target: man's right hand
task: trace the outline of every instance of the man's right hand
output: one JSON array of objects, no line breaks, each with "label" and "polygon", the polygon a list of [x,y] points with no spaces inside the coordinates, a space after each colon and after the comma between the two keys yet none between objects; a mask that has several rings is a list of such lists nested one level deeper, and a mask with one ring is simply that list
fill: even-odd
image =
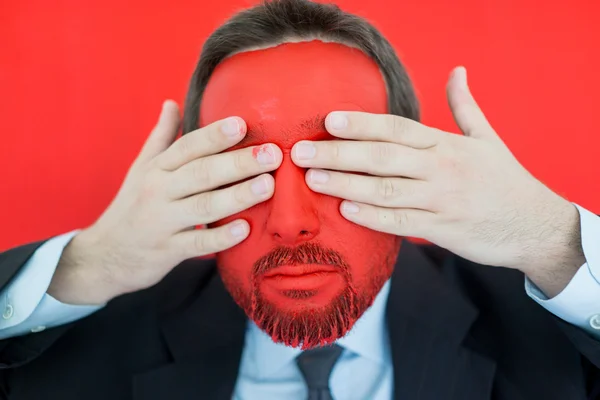
[{"label": "man's right hand", "polygon": [[[177,104],[171,101],[165,101],[159,120],[130,169],[117,195],[107,209],[95,223],[75,236],[65,249],[47,293],[65,304],[102,304],[119,295],[143,289],[156,284],[179,263],[186,259],[222,251],[243,241],[249,235],[249,224],[243,220],[237,220],[221,227],[210,229],[194,229],[199,225],[208,224],[241,211],[270,198],[274,189],[274,180],[268,172],[278,168],[282,160],[281,150],[274,144],[263,145],[258,149],[250,147],[222,153],[242,140],[246,133],[246,124],[240,117],[231,117],[191,132],[176,140],[180,119]],[[216,188],[252,177],[255,177],[222,189]]]}]

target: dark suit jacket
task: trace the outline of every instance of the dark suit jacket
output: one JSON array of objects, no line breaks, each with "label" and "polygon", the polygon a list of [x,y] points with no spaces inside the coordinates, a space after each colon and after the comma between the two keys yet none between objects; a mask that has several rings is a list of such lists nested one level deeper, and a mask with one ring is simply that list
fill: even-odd
[{"label": "dark suit jacket", "polygon": [[[514,270],[479,266],[432,246],[418,246],[405,241],[397,261],[387,308],[387,317],[394,367],[394,398],[400,400],[518,400],[522,399],[575,400],[600,397],[595,392],[600,385],[600,343],[577,328],[563,322],[539,306],[524,293],[524,275]],[[72,324],[0,342],[0,397],[13,400],[107,400],[128,399],[169,400],[230,399],[237,376],[247,319],[225,290],[212,260],[189,260],[176,267],[161,283],[149,289],[117,298],[97,313]],[[41,243],[36,243],[0,253],[0,287],[5,286]]]}]

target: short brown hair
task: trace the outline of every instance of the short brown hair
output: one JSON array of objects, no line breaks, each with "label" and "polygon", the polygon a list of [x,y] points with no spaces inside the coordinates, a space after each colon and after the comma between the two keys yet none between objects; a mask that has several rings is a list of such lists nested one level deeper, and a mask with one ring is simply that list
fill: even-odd
[{"label": "short brown hair", "polygon": [[203,93],[213,71],[220,62],[230,55],[251,48],[270,46],[284,42],[289,38],[318,38],[350,45],[360,49],[378,63],[387,84],[388,102],[388,112],[419,121],[419,105],[411,82],[404,68],[391,45],[376,28],[363,18],[343,11],[333,4],[321,4],[306,0],[268,0],[263,3],[238,13],[213,32],[204,44],[199,61],[191,79],[185,105],[183,123],[183,134],[198,128],[200,106]]}]

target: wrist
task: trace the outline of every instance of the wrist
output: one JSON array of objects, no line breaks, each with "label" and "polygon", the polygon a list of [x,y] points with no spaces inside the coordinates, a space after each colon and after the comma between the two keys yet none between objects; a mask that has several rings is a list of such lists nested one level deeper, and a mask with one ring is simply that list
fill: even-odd
[{"label": "wrist", "polygon": [[112,281],[112,275],[99,247],[99,242],[89,228],[80,232],[65,246],[49,287],[47,293],[63,303],[75,305],[102,305],[118,295],[115,290],[115,285]]},{"label": "wrist", "polygon": [[573,204],[560,197],[559,207],[554,208],[550,226],[540,227],[540,231],[550,229],[553,233],[540,241],[536,248],[531,250],[529,260],[519,269],[524,273],[549,297],[553,297],[560,293],[569,283],[579,269],[586,261],[582,248],[579,212]]}]

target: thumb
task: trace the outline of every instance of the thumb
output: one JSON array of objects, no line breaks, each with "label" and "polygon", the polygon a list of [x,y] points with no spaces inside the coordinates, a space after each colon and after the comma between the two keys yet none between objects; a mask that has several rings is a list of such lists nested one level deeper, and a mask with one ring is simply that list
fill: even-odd
[{"label": "thumb", "polygon": [[158,120],[142,148],[138,158],[140,160],[148,160],[156,156],[168,148],[174,141],[178,133],[180,122],[179,108],[176,102],[172,100],[167,100],[163,102],[162,109]]},{"label": "thumb", "polygon": [[459,66],[453,70],[448,81],[446,89],[448,102],[455,121],[462,132],[465,136],[477,138],[484,138],[497,137],[497,135],[487,120],[485,116],[477,104],[468,87],[466,71],[465,67]]}]

